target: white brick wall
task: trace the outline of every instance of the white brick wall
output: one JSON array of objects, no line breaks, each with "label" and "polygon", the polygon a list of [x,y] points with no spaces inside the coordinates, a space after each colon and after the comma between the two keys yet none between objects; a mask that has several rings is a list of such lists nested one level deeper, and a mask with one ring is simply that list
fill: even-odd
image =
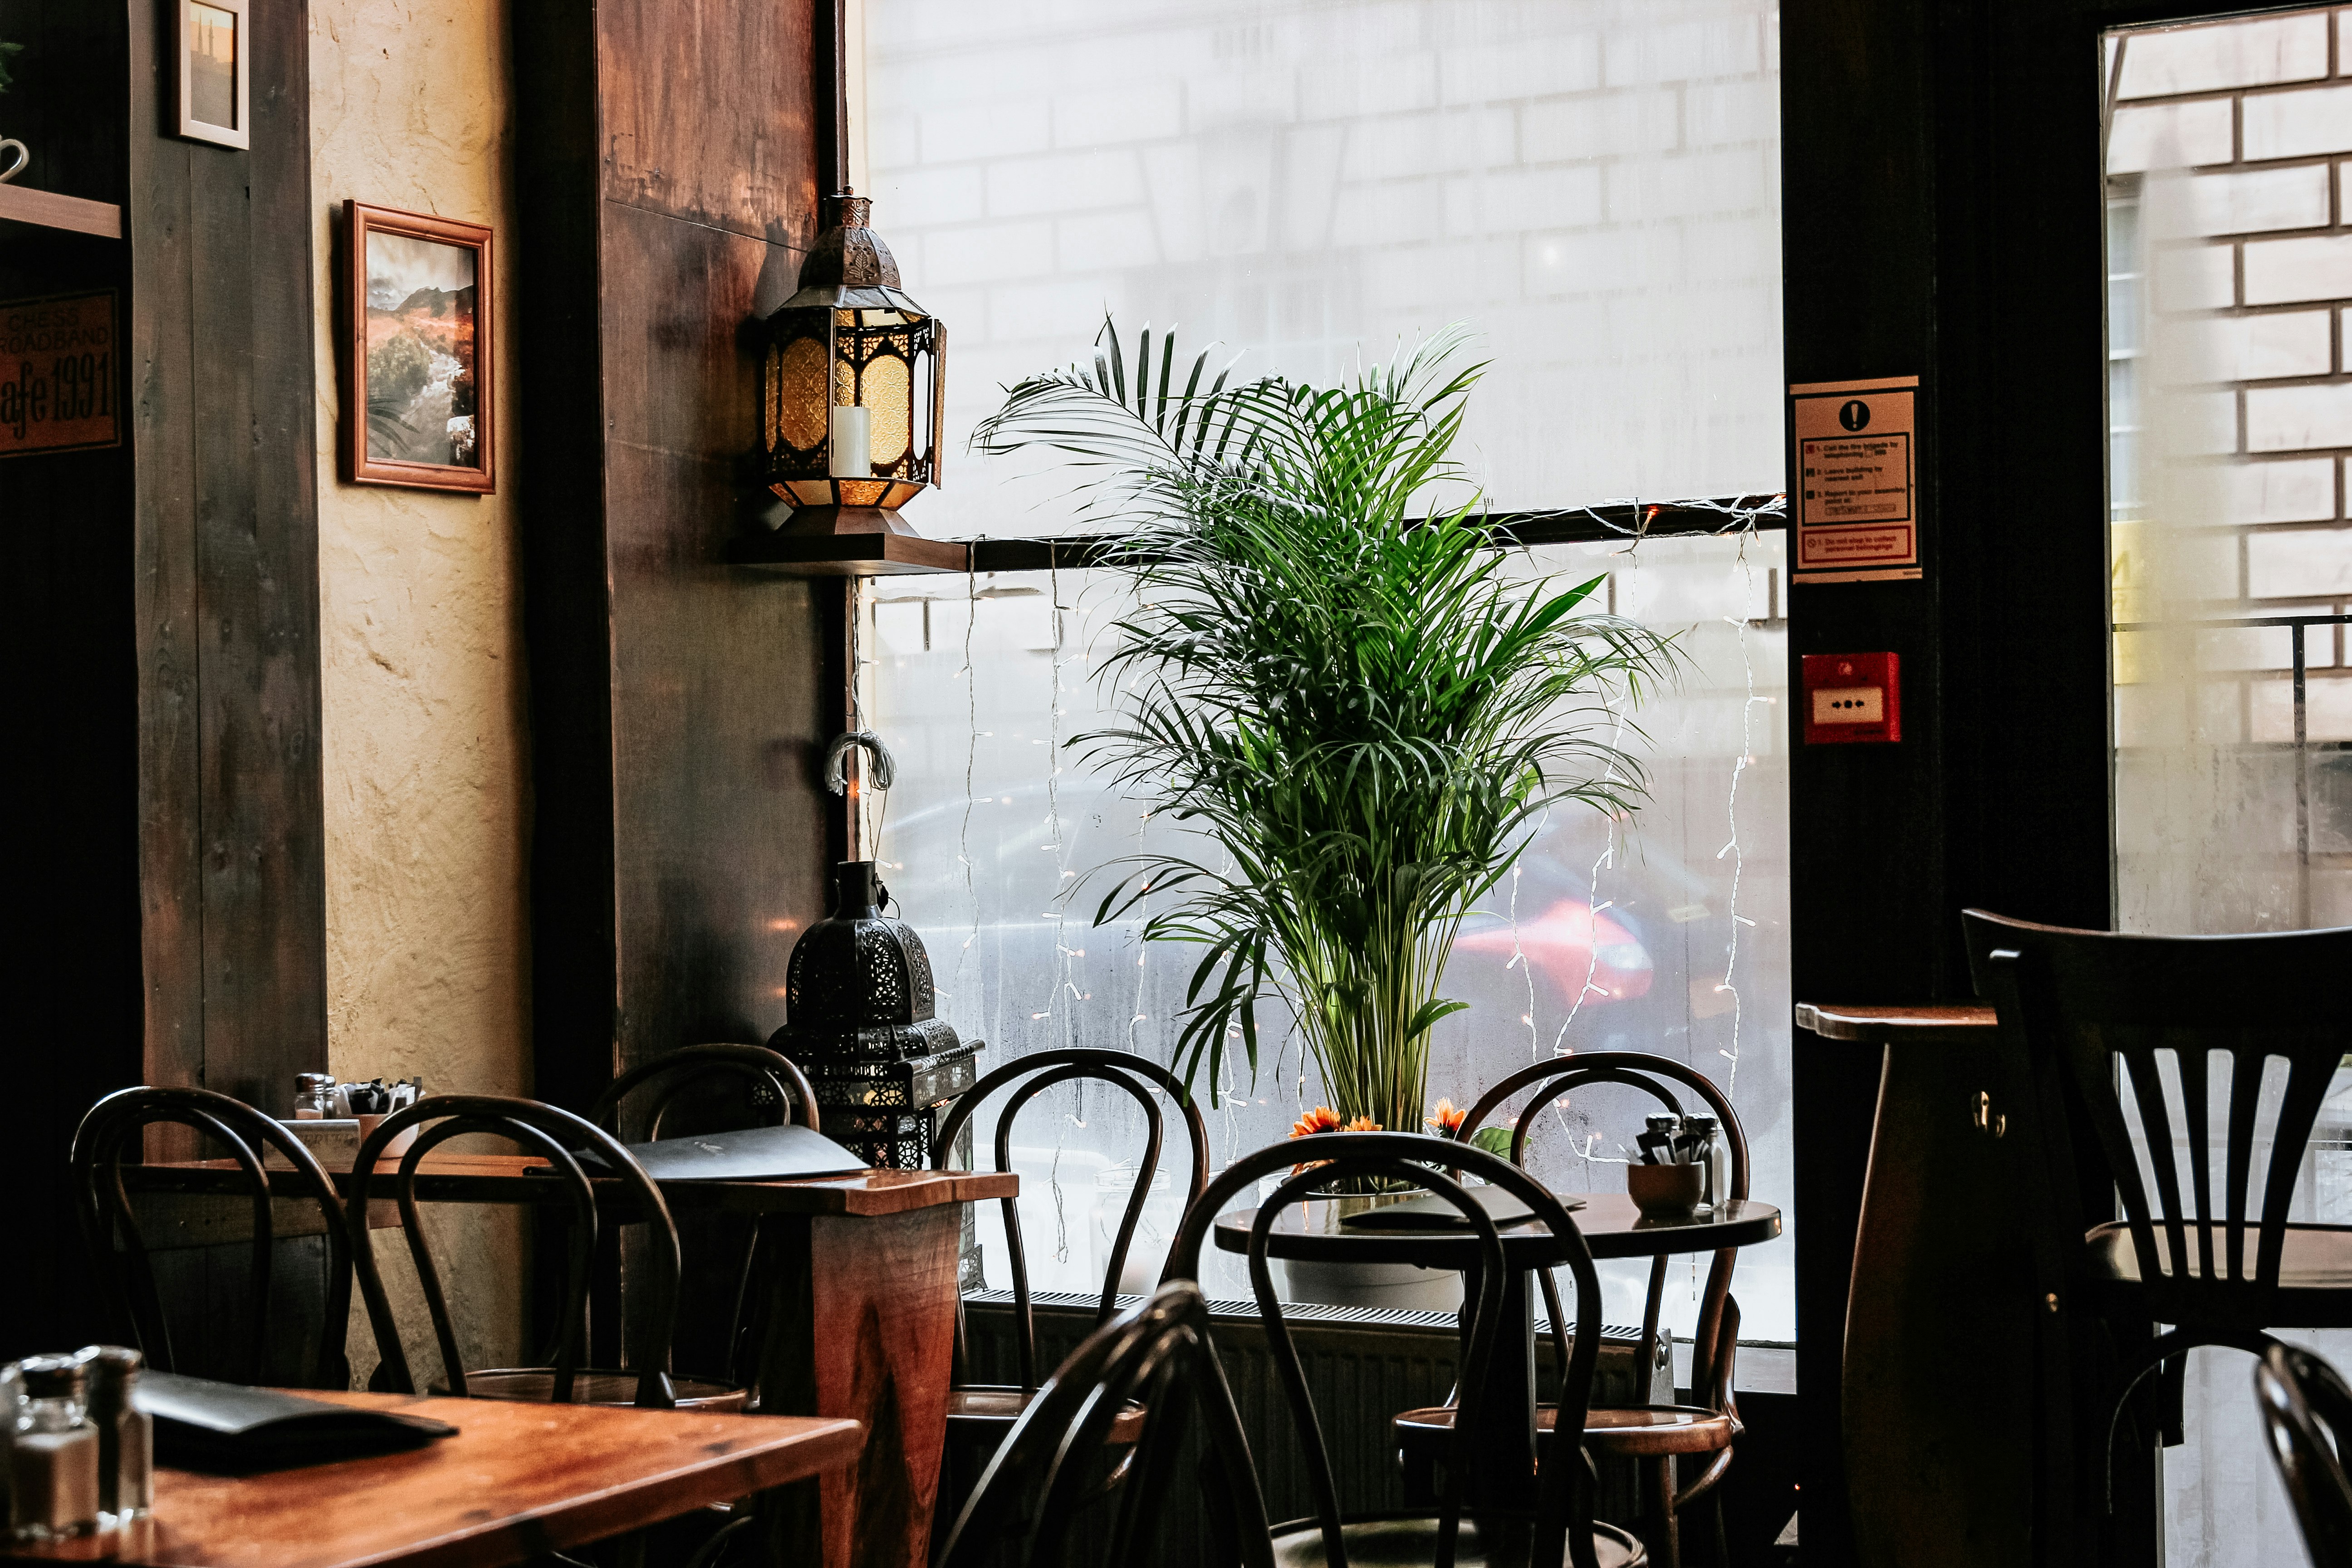
[{"label": "white brick wall", "polygon": [[[1781,485],[1777,26],[1771,0],[1268,0],[1242,21],[1216,0],[1106,6],[1094,0],[866,0],[866,152],[877,226],[899,257],[908,289],[950,322],[949,438],[956,446],[998,401],[1000,384],[1078,357],[1110,307],[1126,329],[1181,322],[1191,349],[1215,340],[1252,351],[1241,369],[1328,376],[1456,321],[1473,326],[1492,365],[1472,405],[1464,452],[1506,506],[1777,489]],[[1034,533],[1076,523],[1045,500],[1061,487],[959,451],[947,489],[919,500],[911,520],[933,534]],[[2311,194],[2258,179],[2214,195],[2215,222],[2240,233],[2305,219]]]},{"label": "white brick wall", "polygon": [[[2188,232],[2152,247],[2153,300],[2170,333],[2172,377],[2201,384],[2182,393],[2158,432],[2118,431],[2117,517],[2132,517],[2140,504],[2123,454],[2153,438],[2177,457],[2223,458],[2210,498],[2212,568],[2180,574],[2201,589],[2208,615],[2339,614],[2352,608],[2352,527],[2346,523],[2343,468],[2352,447],[2352,366],[2343,351],[2352,319],[2352,8],[2128,34],[2107,146],[2113,198],[2141,199],[2144,180],[2187,169],[2182,217],[2142,216],[2143,230],[2173,222]],[[2216,634],[2200,651],[2200,668],[2248,675],[2218,682],[2207,697],[2234,713],[2222,727],[2251,739],[2284,739],[2288,731],[2288,638],[2284,630]],[[2314,736],[2352,739],[2352,671],[2342,667],[2338,630],[2322,626],[2306,634]],[[2126,743],[2162,744],[2159,718],[2118,695],[2118,737]],[[2121,363],[2139,352],[2137,320],[2110,315],[2111,353]],[[2119,426],[2129,426],[2144,389],[2125,374],[2111,401]]]}]

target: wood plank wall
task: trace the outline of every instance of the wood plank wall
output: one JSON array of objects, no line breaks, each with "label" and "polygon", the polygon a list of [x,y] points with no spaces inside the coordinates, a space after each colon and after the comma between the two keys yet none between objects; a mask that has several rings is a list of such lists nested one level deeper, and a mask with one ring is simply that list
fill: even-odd
[{"label": "wood plank wall", "polygon": [[839,714],[821,695],[840,683],[826,618],[839,586],[761,577],[720,564],[725,541],[771,510],[751,477],[761,415],[755,324],[792,292],[814,224],[817,175],[815,7],[742,0],[619,0],[590,9],[550,0],[516,0],[521,215],[520,321],[525,446],[535,457],[522,492],[534,752],[533,982],[538,1094],[583,1106],[617,1068],[696,1039],[761,1039],[782,1022],[785,968],[793,937],[822,911],[827,814],[817,773]]},{"label": "wood plank wall", "polygon": [[325,1066],[325,962],[310,280],[306,7],[295,3],[255,7],[251,153],[172,138],[163,69],[169,7],[143,1],[19,0],[5,16],[18,82],[0,101],[0,127],[36,149],[24,184],[126,205],[128,241],[102,240],[0,221],[0,300],[108,287],[121,294],[126,441],[113,450],[0,459],[0,635],[17,682],[7,776],[16,837],[0,864],[11,1028],[0,1078],[25,1135],[0,1142],[12,1251],[26,1260],[57,1260],[48,1290],[0,1292],[0,1356],[88,1340],[94,1315],[63,1186],[66,1146],[79,1112],[105,1090],[142,1080],[204,1084],[280,1109],[297,1069]]}]

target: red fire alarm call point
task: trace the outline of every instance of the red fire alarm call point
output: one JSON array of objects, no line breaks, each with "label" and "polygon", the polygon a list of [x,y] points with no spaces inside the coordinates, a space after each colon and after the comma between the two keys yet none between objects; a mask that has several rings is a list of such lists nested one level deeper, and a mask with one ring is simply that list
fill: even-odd
[{"label": "red fire alarm call point", "polygon": [[1809,655],[1803,657],[1804,740],[1807,744],[1893,742],[1900,741],[1900,694],[1897,654],[1890,652]]}]

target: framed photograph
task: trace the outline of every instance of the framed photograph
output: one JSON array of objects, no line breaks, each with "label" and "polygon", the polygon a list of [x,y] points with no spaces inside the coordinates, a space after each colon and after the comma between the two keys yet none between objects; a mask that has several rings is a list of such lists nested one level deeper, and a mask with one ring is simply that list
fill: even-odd
[{"label": "framed photograph", "polygon": [[346,203],[345,306],[348,322],[341,389],[342,478],[347,481],[488,494],[495,489],[493,231],[487,226],[351,202]]},{"label": "framed photograph", "polygon": [[173,0],[177,12],[178,135],[238,149],[249,149],[250,79],[249,0]]}]

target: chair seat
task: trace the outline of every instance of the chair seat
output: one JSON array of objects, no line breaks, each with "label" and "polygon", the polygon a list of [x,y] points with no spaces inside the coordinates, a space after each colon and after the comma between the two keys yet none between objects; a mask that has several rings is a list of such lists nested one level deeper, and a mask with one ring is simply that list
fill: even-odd
[{"label": "chair seat", "polygon": [[[948,1397],[948,1416],[951,1436],[958,1433],[975,1437],[987,1434],[992,1444],[1002,1440],[1035,1398],[1035,1394],[1012,1385],[979,1385],[950,1389]],[[1143,1435],[1145,1410],[1130,1402],[1113,1421],[1106,1438],[1108,1446],[1134,1446]]]},{"label": "chair seat", "polygon": [[[1341,1531],[1349,1568],[1428,1568],[1435,1563],[1439,1533],[1438,1520],[1427,1515],[1381,1516],[1346,1521]],[[1271,1536],[1276,1568],[1325,1568],[1328,1557],[1320,1527],[1311,1520],[1276,1526]],[[1600,1568],[1641,1568],[1647,1561],[1645,1550],[1636,1537],[1614,1525],[1594,1524],[1593,1538]],[[1455,1558],[1457,1568],[1484,1568],[1486,1562],[1476,1521],[1466,1515],[1461,1521]]]},{"label": "chair seat", "polygon": [[[2291,1225],[2285,1229],[2278,1283],[2283,1289],[2352,1289],[2352,1226]],[[2142,1278],[2134,1240],[2126,1223],[2112,1222],[2094,1227],[2085,1237],[2088,1264],[2095,1277],[2116,1283],[2138,1283]],[[2216,1275],[2227,1268],[2225,1227],[2216,1223],[2210,1229]],[[2243,1267],[2250,1277],[2256,1265],[2256,1227],[2250,1224],[2245,1229]],[[2192,1229],[2186,1237],[2187,1256],[2193,1270],[2206,1267],[2198,1237]],[[2169,1248],[2159,1227],[2157,1259],[2165,1278],[2171,1277]],[[2227,1288],[2242,1282],[2217,1277],[2215,1285]]]},{"label": "chair seat", "polygon": [[[1626,1457],[1647,1457],[1717,1452],[1731,1446],[1742,1434],[1742,1425],[1728,1415],[1696,1406],[1652,1405],[1629,1407],[1598,1407],[1588,1411],[1584,1436],[1589,1448]],[[1394,1430],[1401,1444],[1418,1438],[1426,1441],[1453,1429],[1455,1415],[1454,1406],[1411,1410],[1394,1417]],[[1537,1414],[1539,1444],[1555,1427],[1557,1407],[1539,1404]]]},{"label": "chair seat", "polygon": [[[549,1367],[495,1369],[467,1373],[467,1385],[472,1396],[514,1402],[550,1403],[553,1401],[554,1370]],[[636,1372],[607,1369],[581,1369],[574,1373],[573,1404],[607,1406],[634,1406],[640,1380]],[[748,1404],[750,1391],[709,1380],[673,1375],[671,1380],[678,1409],[723,1414],[742,1412]]]}]

